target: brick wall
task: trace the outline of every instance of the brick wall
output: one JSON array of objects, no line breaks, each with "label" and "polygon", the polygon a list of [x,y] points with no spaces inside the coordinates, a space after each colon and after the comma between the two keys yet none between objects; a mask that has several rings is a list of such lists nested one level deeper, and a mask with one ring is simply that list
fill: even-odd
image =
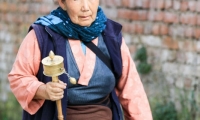
[{"label": "brick wall", "polygon": [[1,95],[0,100],[6,100],[7,96],[6,91],[10,91],[8,84],[7,77],[8,72],[10,71],[13,63],[15,59],[16,54],[21,42],[27,33],[29,27],[39,16],[47,14],[53,9],[51,8],[56,8],[56,7],[51,0],[10,0],[4,1],[6,0],[0,0],[0,97]]},{"label": "brick wall", "polygon": [[[199,41],[200,33],[200,0],[100,0],[103,9],[106,15],[110,18],[117,21],[123,25],[123,35],[130,49],[131,55],[134,57],[136,50],[142,46],[146,47],[148,54],[148,62],[153,66],[151,72],[147,75],[141,75],[141,78],[144,84],[147,94],[150,99],[154,96],[159,95],[167,95],[170,99],[174,100],[178,99],[176,89],[187,89],[188,91],[195,90],[196,99],[197,103],[200,103],[199,83],[200,75],[200,39]],[[5,90],[9,90],[9,87],[4,85],[7,83],[7,74],[10,70],[14,60],[17,51],[20,44],[27,32],[29,25],[42,15],[48,14],[51,9],[56,7],[51,0],[6,0],[0,0],[0,77],[1,84],[0,89]],[[197,88],[193,87],[197,84]],[[5,94],[0,92],[0,94],[5,95]]]},{"label": "brick wall", "polygon": [[123,25],[123,29],[124,37],[128,45],[133,56],[139,47],[144,46],[147,48],[148,56],[149,63],[153,65],[153,69],[150,74],[146,75],[140,75],[145,84],[146,88],[150,95],[154,94],[155,91],[151,89],[151,84],[162,86],[163,85],[158,83],[163,83],[167,84],[171,87],[176,88],[192,90],[199,82],[200,76],[200,43],[199,39],[200,35],[200,0],[108,0],[100,0],[106,14],[111,18],[119,22]]}]

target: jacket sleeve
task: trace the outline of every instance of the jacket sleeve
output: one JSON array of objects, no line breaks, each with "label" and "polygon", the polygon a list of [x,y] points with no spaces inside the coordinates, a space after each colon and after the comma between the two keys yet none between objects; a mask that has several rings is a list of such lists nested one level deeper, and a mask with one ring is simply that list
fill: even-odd
[{"label": "jacket sleeve", "polygon": [[23,109],[32,114],[36,113],[39,108],[41,107],[44,102],[44,100],[39,100],[33,99],[34,96],[39,86],[43,84],[41,81],[40,83],[36,77],[36,75],[39,69],[40,61],[41,59],[40,52],[36,37],[34,30],[31,30],[24,39],[18,51],[13,67],[11,71],[8,75],[8,79],[10,83],[10,87],[13,93]]},{"label": "jacket sleeve", "polygon": [[123,109],[124,113],[125,120],[152,120],[152,116],[149,103],[141,81],[139,75],[137,71],[134,63],[132,59],[128,48],[126,44],[125,43],[124,38],[122,41],[121,51],[122,57],[122,75],[116,88],[116,92],[117,94]]}]

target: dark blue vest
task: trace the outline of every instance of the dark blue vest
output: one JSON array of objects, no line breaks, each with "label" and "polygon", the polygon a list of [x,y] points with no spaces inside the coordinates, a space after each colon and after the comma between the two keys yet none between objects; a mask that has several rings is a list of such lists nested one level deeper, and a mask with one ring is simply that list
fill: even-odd
[{"label": "dark blue vest", "polygon": [[[108,19],[107,23],[106,28],[102,33],[103,38],[109,52],[111,59],[113,68],[113,72],[117,81],[118,81],[122,73],[122,68],[121,49],[120,51],[122,41],[122,37],[121,32],[122,26],[119,24],[115,22]],[[68,38],[65,38],[51,30],[50,28],[34,24],[30,27],[29,31],[33,29],[35,31],[41,53],[41,57],[42,59],[48,56],[51,49],[52,50],[53,50],[56,55],[60,55],[64,58],[66,58],[66,39]],[[57,120],[57,112],[56,103],[52,101],[47,100],[46,99],[44,104],[34,115],[30,115],[29,113],[24,110],[23,113],[23,120]],[[113,120],[122,120],[122,113],[119,101],[117,96],[116,95],[115,90],[113,90],[110,97],[112,106]],[[51,81],[51,77],[44,76],[43,73],[43,66],[41,63],[40,66],[37,76],[37,78],[41,81],[45,83]],[[67,89],[65,89],[64,93],[64,97],[62,100],[62,111],[64,116],[64,120],[66,120],[67,96]],[[59,79],[66,83],[68,83],[68,77],[65,75],[61,75],[60,74]],[[66,59],[64,59],[64,66],[66,70],[67,68],[67,63]]]}]

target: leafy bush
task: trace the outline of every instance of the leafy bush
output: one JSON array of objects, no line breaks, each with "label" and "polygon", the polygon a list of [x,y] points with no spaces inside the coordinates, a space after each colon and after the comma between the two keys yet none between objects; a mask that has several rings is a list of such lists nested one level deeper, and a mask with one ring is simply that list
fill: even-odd
[{"label": "leafy bush", "polygon": [[147,63],[147,58],[148,58],[147,54],[146,49],[145,47],[142,47],[136,51],[135,60],[138,60],[139,62],[137,66],[137,68],[138,72],[142,74],[146,74],[150,72],[151,70],[151,65]]},{"label": "leafy bush", "polygon": [[8,96],[8,100],[6,101],[0,101],[1,102],[0,105],[0,120],[20,120],[22,119],[21,115],[22,117],[22,110],[19,104],[16,99],[11,92],[10,94],[9,92]]},{"label": "leafy bush", "polygon": [[170,102],[166,104],[157,103],[153,109],[153,119],[156,120],[177,120],[177,112],[175,106],[173,102]]}]

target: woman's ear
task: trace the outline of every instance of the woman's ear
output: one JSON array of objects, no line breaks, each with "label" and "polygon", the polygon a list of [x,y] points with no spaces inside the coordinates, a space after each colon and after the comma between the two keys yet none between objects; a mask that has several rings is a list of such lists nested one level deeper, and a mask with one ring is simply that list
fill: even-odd
[{"label": "woman's ear", "polygon": [[65,0],[57,0],[59,5],[62,9],[66,11],[66,9]]}]

